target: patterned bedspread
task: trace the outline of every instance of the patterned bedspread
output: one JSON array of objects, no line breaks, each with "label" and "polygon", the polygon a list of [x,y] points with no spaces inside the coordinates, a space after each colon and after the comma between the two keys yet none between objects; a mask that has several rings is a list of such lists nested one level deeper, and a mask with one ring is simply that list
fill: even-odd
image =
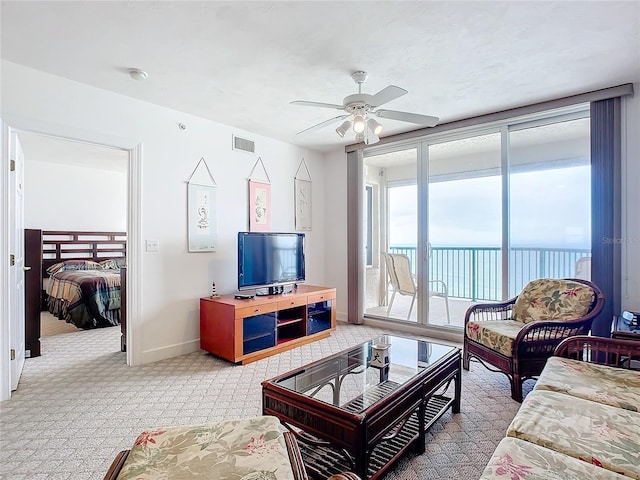
[{"label": "patterned bedspread", "polygon": [[51,275],[47,290],[49,311],[60,319],[63,319],[79,328],[88,329],[118,325],[120,318],[120,286],[121,282],[119,270],[71,270],[67,271],[61,271]]}]

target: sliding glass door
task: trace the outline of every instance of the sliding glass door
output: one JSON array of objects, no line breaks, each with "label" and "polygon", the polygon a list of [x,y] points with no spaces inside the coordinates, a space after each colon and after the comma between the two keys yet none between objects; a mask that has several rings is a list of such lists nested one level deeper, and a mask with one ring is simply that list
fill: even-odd
[{"label": "sliding glass door", "polygon": [[476,302],[499,302],[517,295],[528,281],[540,277],[590,278],[591,232],[591,186],[589,111],[577,109],[571,113],[494,126],[473,132],[443,135],[393,149],[388,146],[364,151],[364,250],[366,257],[366,275],[365,316],[444,328],[462,328],[467,307]]},{"label": "sliding glass door", "polygon": [[428,184],[428,281],[429,308],[428,323],[434,325],[448,325],[461,327],[465,312],[473,302],[501,300],[502,270],[502,241],[501,136],[499,132],[429,145],[428,156],[429,165]]},{"label": "sliding glass door", "polygon": [[417,258],[418,232],[417,169],[417,149],[412,147],[368,157],[364,159],[366,192],[365,198],[366,206],[364,212],[371,211],[370,220],[365,222],[365,238],[371,238],[371,257],[367,256],[366,279],[365,312],[370,315],[415,323],[418,319],[419,305],[419,283]]},{"label": "sliding glass door", "polygon": [[509,129],[509,228],[510,247],[509,296],[515,296],[527,282],[535,278],[582,278],[590,281],[591,238],[591,184],[590,151],[590,126],[588,117],[540,125],[520,125]]}]

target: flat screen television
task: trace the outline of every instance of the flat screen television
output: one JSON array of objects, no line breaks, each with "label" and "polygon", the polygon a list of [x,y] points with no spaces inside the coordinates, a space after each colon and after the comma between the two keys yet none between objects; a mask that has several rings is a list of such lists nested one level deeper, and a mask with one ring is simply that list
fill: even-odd
[{"label": "flat screen television", "polygon": [[238,232],[238,289],[242,290],[267,288],[267,294],[283,293],[285,285],[304,282],[305,276],[304,233],[274,233],[252,232]]}]

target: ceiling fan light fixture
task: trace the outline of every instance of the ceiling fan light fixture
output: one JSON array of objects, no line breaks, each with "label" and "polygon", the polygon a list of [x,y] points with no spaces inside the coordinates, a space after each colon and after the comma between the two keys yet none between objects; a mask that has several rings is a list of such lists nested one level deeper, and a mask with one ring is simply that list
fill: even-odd
[{"label": "ceiling fan light fixture", "polygon": [[362,85],[367,77],[367,73],[363,71],[358,71],[352,73],[352,78],[357,85],[358,93],[346,96],[340,104],[298,100],[290,102],[291,104],[340,110],[345,113],[302,130],[298,134],[315,131],[330,125],[334,125],[339,121],[343,123],[335,130],[341,139],[345,137],[349,128],[353,129],[358,142],[364,142],[368,145],[380,141],[379,137],[385,128],[374,117],[411,123],[425,127],[434,127],[439,121],[438,117],[393,110],[381,110],[379,107],[408,93],[405,89],[393,85],[389,85],[373,95],[362,93]]},{"label": "ceiling fan light fixture", "polygon": [[374,144],[379,142],[380,140],[378,136],[370,130],[366,136],[365,139],[365,144],[368,145]]},{"label": "ceiling fan light fixture", "polygon": [[340,137],[344,137],[346,133],[349,129],[351,126],[351,121],[347,120],[346,119],[337,129],[336,127],[336,132]]},{"label": "ceiling fan light fixture", "polygon": [[364,132],[365,128],[365,124],[363,116],[357,114],[354,118],[353,125],[353,129],[355,133],[360,134]]},{"label": "ceiling fan light fixture", "polygon": [[383,130],[383,126],[373,118],[371,118],[367,121],[367,125],[371,132],[377,137],[381,134]]}]

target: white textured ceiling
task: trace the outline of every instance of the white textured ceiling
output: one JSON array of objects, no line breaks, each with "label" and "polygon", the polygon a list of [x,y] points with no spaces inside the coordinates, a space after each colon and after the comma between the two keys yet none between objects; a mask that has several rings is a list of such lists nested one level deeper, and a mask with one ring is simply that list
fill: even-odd
[{"label": "white textured ceiling", "polygon": [[[340,114],[335,110],[288,105],[293,99],[342,104],[342,98],[358,91],[349,74],[356,69],[370,73],[362,92],[374,93],[392,83],[408,90],[409,94],[387,104],[385,108],[439,116],[445,122],[610,86],[640,81],[640,1],[512,1],[506,2],[418,1],[381,2],[367,1],[236,2],[146,1],[1,1],[2,58],[17,63],[291,143],[323,150],[353,142],[353,135],[340,139],[331,126],[317,132],[296,136],[296,132]],[[409,123],[381,120],[385,128],[383,136],[417,128]],[[126,72],[134,66],[150,73],[145,82],[132,81]]]}]

